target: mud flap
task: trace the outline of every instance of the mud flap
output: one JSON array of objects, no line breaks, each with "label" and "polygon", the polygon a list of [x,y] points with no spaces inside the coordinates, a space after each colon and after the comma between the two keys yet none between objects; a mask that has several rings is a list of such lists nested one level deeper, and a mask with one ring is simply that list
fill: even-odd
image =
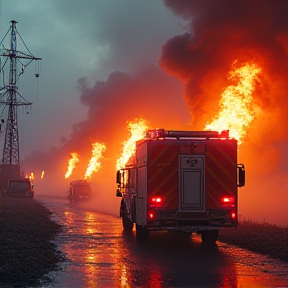
[{"label": "mud flap", "polygon": [[196,233],[201,234],[202,242],[203,243],[214,243],[218,240],[219,230],[220,229],[215,229],[211,230],[205,230],[199,231]]},{"label": "mud flap", "polygon": [[136,224],[136,241],[139,242],[147,242],[149,238],[149,231],[147,227],[145,226],[140,225]]}]

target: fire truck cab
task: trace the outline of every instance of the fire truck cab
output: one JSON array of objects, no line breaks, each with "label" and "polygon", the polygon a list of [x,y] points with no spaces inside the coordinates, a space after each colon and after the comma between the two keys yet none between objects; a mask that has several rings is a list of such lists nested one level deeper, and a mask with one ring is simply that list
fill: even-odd
[{"label": "fire truck cab", "polygon": [[136,143],[136,155],[125,168],[117,171],[116,181],[118,185],[116,196],[121,197],[120,214],[122,218],[123,229],[131,232],[136,223],[136,237],[137,241],[147,240],[150,232],[163,230],[172,231],[178,231],[201,234],[203,242],[214,242],[218,240],[219,227],[237,227],[237,207],[238,203],[237,188],[245,185],[245,169],[243,164],[237,164],[237,140],[229,138],[229,131],[224,131],[220,134],[215,131],[175,131],[159,129],[147,131],[146,137]]}]

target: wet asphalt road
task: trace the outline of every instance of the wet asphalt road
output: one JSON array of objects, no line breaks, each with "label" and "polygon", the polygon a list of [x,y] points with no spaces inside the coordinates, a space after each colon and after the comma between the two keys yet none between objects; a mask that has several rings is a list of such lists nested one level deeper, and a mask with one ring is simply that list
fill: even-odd
[{"label": "wet asphalt road", "polygon": [[65,232],[57,236],[56,243],[69,260],[62,265],[62,271],[54,272],[49,276],[54,280],[52,284],[42,284],[46,288],[59,287],[68,288],[91,287],[95,288],[136,287],[170,288],[175,287],[197,287],[201,288],[222,287],[248,288],[288,287],[288,264],[223,243],[218,242],[213,246],[202,246],[200,236],[163,232],[151,233],[148,244],[136,243],[135,232],[128,234],[122,232],[121,218],[92,211],[88,211],[79,205],[71,204],[65,198],[54,198],[41,196],[37,199],[53,212],[52,219],[63,226]]}]

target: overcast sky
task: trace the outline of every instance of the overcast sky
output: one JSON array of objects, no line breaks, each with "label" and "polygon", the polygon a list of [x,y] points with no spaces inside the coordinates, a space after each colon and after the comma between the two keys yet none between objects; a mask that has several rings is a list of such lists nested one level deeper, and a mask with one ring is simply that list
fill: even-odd
[{"label": "overcast sky", "polygon": [[[166,8],[161,0],[84,0],[51,0],[47,1],[35,0],[1,0],[1,40],[9,28],[11,19],[17,21],[17,30],[34,56],[42,58],[40,76],[37,80],[34,75],[35,67],[33,62],[21,77],[19,83],[19,92],[29,101],[33,103],[31,110],[19,108],[19,123],[21,154],[21,158],[35,149],[47,149],[53,145],[58,146],[60,137],[69,137],[73,124],[86,118],[87,108],[81,105],[77,88],[79,78],[86,77],[92,82],[105,79],[114,71],[133,71],[144,62],[150,62],[157,65],[163,44],[172,36],[182,32],[185,26],[183,20],[175,16]],[[20,40],[18,38],[18,50],[22,51]]]}]

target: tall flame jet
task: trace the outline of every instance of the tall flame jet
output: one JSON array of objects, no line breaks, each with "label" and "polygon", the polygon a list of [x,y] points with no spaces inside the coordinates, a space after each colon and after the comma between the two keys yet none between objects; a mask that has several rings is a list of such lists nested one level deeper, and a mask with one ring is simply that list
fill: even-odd
[{"label": "tall flame jet", "polygon": [[227,87],[221,95],[221,99],[219,104],[220,108],[218,114],[211,123],[206,125],[205,130],[212,130],[216,131],[229,130],[230,136],[238,140],[239,147],[246,134],[246,129],[253,120],[255,116],[255,112],[253,108],[253,99],[252,94],[255,89],[256,80],[259,81],[258,76],[261,70],[257,65],[247,63],[247,64],[230,72],[229,80],[236,82],[236,85],[231,85]]},{"label": "tall flame jet", "polygon": [[92,152],[92,156],[89,162],[84,178],[84,180],[90,180],[93,172],[97,172],[101,167],[101,163],[100,160],[103,156],[103,154],[106,150],[106,145],[102,143],[93,143],[92,146],[93,147]]},{"label": "tall flame jet", "polygon": [[79,162],[78,154],[74,152],[70,154],[71,156],[68,162],[68,170],[65,175],[65,178],[69,178],[70,177],[72,173],[75,168],[76,163]]},{"label": "tall flame jet", "polygon": [[134,119],[134,121],[132,121],[128,122],[128,129],[130,133],[130,138],[123,143],[123,148],[122,155],[117,160],[116,168],[118,170],[125,167],[126,164],[129,160],[131,156],[135,155],[136,147],[136,141],[137,141],[144,137],[147,129],[148,129],[148,125],[146,120],[144,119]]},{"label": "tall flame jet", "polygon": [[34,173],[32,171],[29,176],[27,178],[31,179],[29,180],[34,180]]}]

